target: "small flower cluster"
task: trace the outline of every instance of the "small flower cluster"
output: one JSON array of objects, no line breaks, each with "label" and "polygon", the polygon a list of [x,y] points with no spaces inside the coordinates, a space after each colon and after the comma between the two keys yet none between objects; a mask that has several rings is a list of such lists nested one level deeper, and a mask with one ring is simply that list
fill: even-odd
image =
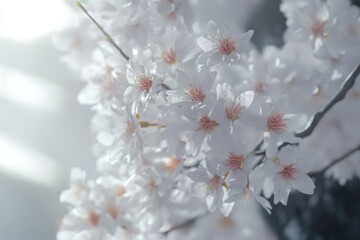
[{"label": "small flower cluster", "polygon": [[[350,95],[327,115],[312,136],[305,139],[297,146],[301,139],[295,135],[306,128],[312,116],[332,99],[349,73],[360,61],[360,33],[359,10],[346,0],[284,0],[280,8],[287,18],[286,42],[281,49],[269,46],[258,52],[251,43],[254,30],[244,31],[245,21],[235,24],[238,12],[229,11],[229,17],[218,17],[230,9],[250,7],[248,1],[230,1],[221,9],[217,9],[221,1],[191,0],[88,0],[84,5],[113,40],[104,42],[101,32],[84,19],[76,35],[59,38],[58,44],[69,53],[64,59],[75,68],[82,69],[82,75],[87,84],[78,97],[80,103],[92,105],[95,115],[92,122],[92,132],[96,141],[93,150],[98,157],[99,178],[87,181],[85,172],[76,168],[72,170],[70,188],[62,193],[61,201],[69,206],[69,211],[63,219],[57,236],[58,240],[173,239],[207,239],[206,223],[217,224],[213,231],[216,238],[237,239],[240,235],[245,239],[260,239],[266,231],[254,231],[248,223],[244,232],[235,226],[245,221],[234,215],[243,206],[258,202],[270,213],[271,205],[268,200],[272,195],[274,202],[286,205],[290,190],[295,189],[306,194],[313,194],[315,186],[308,173],[327,164],[329,160],[339,156],[353,144],[360,142],[360,133],[355,124],[360,118],[360,85],[355,85]],[[331,169],[335,177],[348,179],[353,175],[360,175],[360,164],[355,161]],[[196,226],[185,231],[177,226],[207,213]],[[210,11],[201,11],[204,6]]]}]

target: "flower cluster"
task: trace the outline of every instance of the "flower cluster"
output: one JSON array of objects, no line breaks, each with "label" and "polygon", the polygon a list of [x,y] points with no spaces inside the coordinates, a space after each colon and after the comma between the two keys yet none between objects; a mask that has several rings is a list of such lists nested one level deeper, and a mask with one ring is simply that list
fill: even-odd
[{"label": "flower cluster", "polygon": [[[95,180],[87,180],[85,172],[76,168],[72,170],[70,188],[62,193],[61,201],[69,206],[69,211],[63,219],[57,236],[59,240],[172,239],[205,239],[210,237],[205,232],[213,232],[211,239],[238,239],[240,235],[245,239],[261,239],[266,230],[256,230],[234,213],[246,210],[242,207],[259,203],[270,213],[271,205],[268,198],[286,205],[290,191],[294,189],[306,194],[312,194],[316,186],[308,174],[327,165],[330,160],[339,156],[360,142],[360,131],[356,124],[360,119],[360,84],[355,85],[346,98],[330,111],[311,136],[302,140],[297,134],[309,127],[313,115],[327,104],[335,95],[347,76],[360,61],[360,11],[346,0],[284,0],[280,9],[288,19],[283,48],[267,46],[259,53],[250,41],[255,31],[245,29],[246,18],[239,22],[238,12],[229,9],[251,9],[249,1],[229,1],[223,6],[220,1],[192,0],[89,0],[78,6],[94,20],[106,35],[105,41],[102,33],[85,18],[73,35],[66,34],[56,42],[69,53],[64,59],[73,67],[82,70],[82,75],[87,84],[78,97],[80,103],[92,105],[95,115],[92,122],[92,132],[95,137],[94,153],[99,156],[98,163],[99,177]],[[360,165],[354,153],[352,161],[342,163],[327,171],[343,182],[360,172]],[[197,225],[185,224],[199,217]],[[207,224],[215,225],[214,229],[207,229]]]}]

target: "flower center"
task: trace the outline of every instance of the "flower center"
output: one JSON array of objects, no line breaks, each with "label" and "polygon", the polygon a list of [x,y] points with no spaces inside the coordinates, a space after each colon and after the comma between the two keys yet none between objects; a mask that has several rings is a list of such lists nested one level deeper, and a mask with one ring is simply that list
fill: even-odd
[{"label": "flower center", "polygon": [[325,22],[324,22],[320,20],[317,19],[315,20],[311,23],[311,27],[310,27],[312,34],[316,37],[325,37],[328,35],[325,32]]},{"label": "flower center", "polygon": [[242,169],[245,159],[243,155],[236,155],[232,153],[229,152],[228,154],[228,158],[227,158],[226,162],[229,166],[232,171],[239,170],[237,169]]},{"label": "flower center", "polygon": [[124,133],[123,132],[123,137],[125,140],[129,140],[134,134],[136,130],[136,128],[135,123],[131,122],[132,121],[127,121],[126,127]]},{"label": "flower center", "polygon": [[97,226],[99,221],[100,217],[99,215],[91,211],[89,211],[88,216],[88,220],[92,226]]},{"label": "flower center", "polygon": [[197,101],[201,102],[205,99],[205,95],[202,90],[201,88],[197,88],[197,87],[190,86],[185,92],[186,96],[192,101]]},{"label": "flower center", "polygon": [[167,51],[164,51],[162,54],[162,58],[164,62],[171,65],[172,64],[176,64],[176,61],[175,52],[171,49]]},{"label": "flower center", "polygon": [[150,77],[145,75],[140,75],[137,80],[137,82],[136,80],[137,87],[141,92],[144,91],[149,91],[152,86],[152,81]]},{"label": "flower center", "polygon": [[114,219],[116,219],[118,216],[118,211],[114,205],[109,205],[111,206],[108,206],[106,210],[109,215]]},{"label": "flower center", "polygon": [[286,126],[285,122],[283,119],[283,115],[278,113],[273,113],[268,117],[267,122],[267,124],[268,130],[276,133],[280,133],[285,130]]},{"label": "flower center", "polygon": [[218,52],[223,55],[228,55],[235,51],[235,41],[230,37],[226,37],[228,38],[220,39],[219,38],[218,48]]},{"label": "flower center", "polygon": [[228,106],[226,107],[225,112],[226,110],[226,115],[228,119],[233,121],[239,119],[240,112],[242,108],[243,107],[239,104],[241,103],[233,102]]},{"label": "flower center", "polygon": [[214,130],[215,127],[219,125],[216,121],[213,120],[206,116],[202,116],[198,121],[199,125],[199,128],[196,130],[200,130],[206,132],[204,133],[208,133]]},{"label": "flower center", "polygon": [[115,191],[115,195],[118,197],[122,197],[126,192],[126,191],[125,187],[121,186],[118,186]]},{"label": "flower center", "polygon": [[265,89],[264,84],[261,82],[257,82],[254,87],[254,91],[260,93],[264,93]]},{"label": "flower center", "polygon": [[220,176],[216,175],[208,182],[207,186],[207,190],[211,193],[214,193],[218,187],[220,182]]},{"label": "flower center", "polygon": [[297,170],[296,166],[294,165],[296,164],[289,164],[291,165],[287,165],[283,166],[283,169],[279,172],[278,173],[286,182],[290,182],[290,181],[294,180],[295,174]]}]

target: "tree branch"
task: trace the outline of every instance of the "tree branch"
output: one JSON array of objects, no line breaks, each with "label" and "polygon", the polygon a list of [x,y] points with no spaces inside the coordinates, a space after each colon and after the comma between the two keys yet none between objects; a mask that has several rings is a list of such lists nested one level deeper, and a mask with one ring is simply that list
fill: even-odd
[{"label": "tree branch", "polygon": [[320,121],[329,110],[338,102],[344,99],[347,93],[353,86],[354,85],[357,78],[360,73],[360,63],[352,72],[347,78],[342,85],[339,91],[333,99],[320,111],[315,114],[313,118],[312,122],[308,128],[302,132],[295,134],[296,137],[304,138],[312,134],[312,133]]},{"label": "tree branch", "polygon": [[[354,85],[357,78],[360,73],[360,63],[348,76],[347,78],[342,85],[339,91],[333,99],[321,110],[316,113],[313,117],[311,124],[303,131],[299,133],[296,133],[295,136],[300,138],[304,138],[312,134],[316,127],[319,123],[320,121],[331,108],[338,102],[339,102],[344,99],[347,93],[353,86]],[[283,142],[278,148],[279,150],[284,147],[291,144],[287,142]],[[265,155],[265,151],[262,151],[254,154],[257,156],[262,155]]]},{"label": "tree branch", "polygon": [[166,236],[171,232],[176,230],[185,228],[192,225],[193,224],[199,219],[205,216],[210,213],[207,211],[202,214],[198,216],[191,218],[185,221],[184,222],[174,226],[168,230],[162,233]]},{"label": "tree branch", "polygon": [[76,2],[77,5],[90,19],[98,28],[105,36],[108,41],[119,51],[123,58],[127,61],[129,61],[129,56],[125,54],[121,48],[117,45],[113,39],[103,28],[92,16],[87,10],[80,2]]},{"label": "tree branch", "polygon": [[326,171],[335,165],[348,158],[349,156],[358,151],[360,151],[360,143],[358,146],[352,149],[341,156],[332,161],[331,162],[331,163],[322,169],[318,171],[310,173],[309,176],[314,177],[324,174]]}]

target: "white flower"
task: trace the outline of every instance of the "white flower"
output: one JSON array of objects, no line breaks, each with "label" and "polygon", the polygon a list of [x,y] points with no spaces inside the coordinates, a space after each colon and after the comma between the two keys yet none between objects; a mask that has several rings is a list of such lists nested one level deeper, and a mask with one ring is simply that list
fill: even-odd
[{"label": "white flower", "polygon": [[154,62],[150,62],[147,67],[145,67],[130,60],[128,68],[126,73],[127,79],[130,85],[124,92],[124,103],[138,103],[145,104],[149,98],[155,94],[157,85],[155,73],[156,65]]},{"label": "white flower", "polygon": [[198,43],[205,53],[201,58],[209,62],[210,66],[216,64],[223,62],[228,63],[228,64],[239,60],[242,55],[247,53],[249,49],[249,42],[252,35],[254,31],[250,30],[244,34],[240,34],[238,28],[234,26],[223,27],[221,28],[211,21],[210,20],[208,28],[208,36],[204,38],[205,37],[198,38]]},{"label": "white flower", "polygon": [[311,178],[306,174],[312,169],[312,164],[305,160],[300,160],[297,152],[294,147],[286,146],[279,152],[278,156],[271,159],[267,159],[263,168],[265,171],[267,176],[269,176],[273,184],[274,202],[276,205],[279,201],[286,205],[287,205],[288,196],[290,192],[291,188],[293,188],[303,193],[308,194],[313,194],[315,186]]},{"label": "white flower", "polygon": [[[280,98],[275,100],[267,99],[266,102],[261,105],[261,117],[254,117],[254,122],[255,128],[256,128],[264,133],[264,143],[266,150],[266,156],[270,158],[274,157],[276,155],[279,141],[282,141],[290,143],[297,143],[300,139],[294,136],[293,133],[302,130],[305,125],[307,121],[307,116],[304,114],[292,114],[286,113],[286,107],[288,102],[287,97],[284,96]],[[254,124],[248,122],[247,124]]]},{"label": "white flower", "polygon": [[66,190],[62,192],[60,197],[60,201],[74,206],[78,206],[82,204],[82,203],[86,197],[86,192],[87,194],[88,189],[86,181],[86,173],[80,169],[78,168],[74,168],[71,170],[70,185],[70,189]]},{"label": "white flower", "polygon": [[245,117],[246,119],[246,113],[247,109],[251,104],[254,98],[254,92],[249,91],[242,93],[237,97],[235,97],[232,89],[228,83],[224,83],[222,84],[218,84],[216,88],[217,96],[218,101],[215,106],[215,111],[223,111],[225,115],[224,119],[221,121],[224,127],[227,127],[223,130],[228,131],[229,128],[233,133],[234,125],[235,121],[241,121]]},{"label": "white flower", "polygon": [[218,207],[222,213],[227,217],[231,211],[233,207],[233,203],[225,203],[228,196],[226,185],[223,178],[220,174],[216,169],[211,169],[211,172],[207,170],[202,166],[199,166],[197,170],[188,173],[189,178],[196,182],[195,188],[199,191],[196,193],[206,198],[206,203],[208,208],[210,212],[214,212]]},{"label": "white flower", "polygon": [[204,67],[198,71],[195,69],[187,70],[189,71],[178,70],[176,78],[178,83],[178,87],[177,90],[171,91],[166,91],[172,99],[171,100],[175,102],[183,101],[187,102],[191,105],[193,105],[201,103],[205,103],[211,100],[211,92],[217,74],[213,71],[209,71],[209,69]]}]

